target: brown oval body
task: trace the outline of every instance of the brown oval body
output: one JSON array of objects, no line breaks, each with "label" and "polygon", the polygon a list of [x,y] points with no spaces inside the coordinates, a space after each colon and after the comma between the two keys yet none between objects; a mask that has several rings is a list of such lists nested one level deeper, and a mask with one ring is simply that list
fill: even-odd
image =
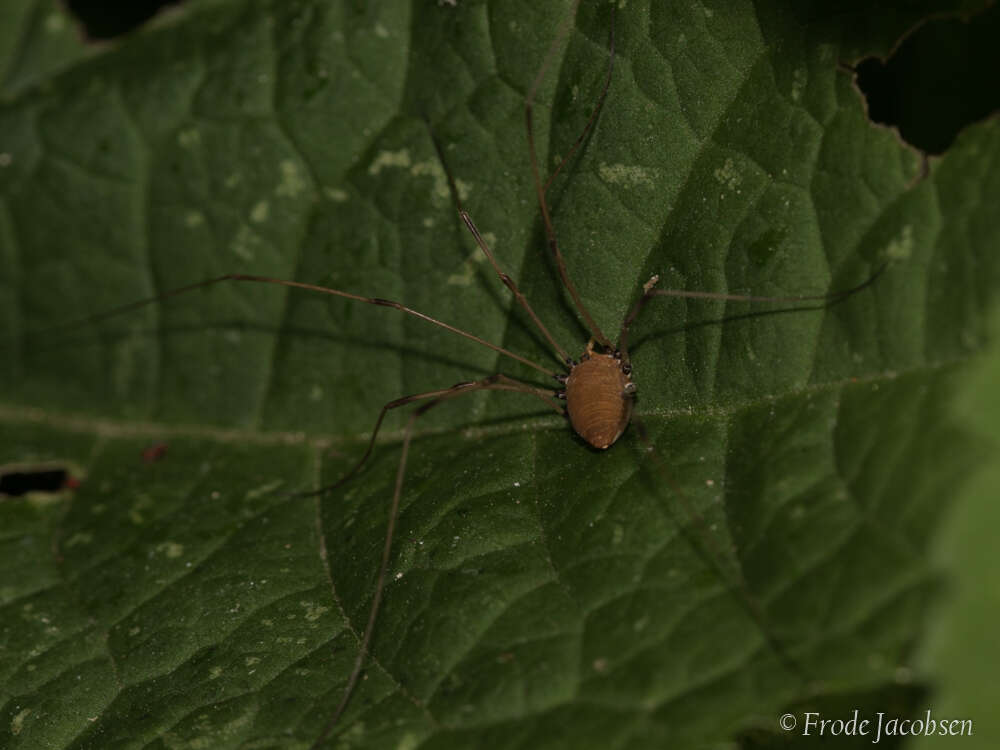
[{"label": "brown oval body", "polygon": [[629,423],[633,402],[631,379],[622,369],[622,363],[611,355],[595,353],[588,349],[589,355],[572,368],[566,382],[566,402],[570,421],[575,431],[592,446],[605,450],[618,439]]}]

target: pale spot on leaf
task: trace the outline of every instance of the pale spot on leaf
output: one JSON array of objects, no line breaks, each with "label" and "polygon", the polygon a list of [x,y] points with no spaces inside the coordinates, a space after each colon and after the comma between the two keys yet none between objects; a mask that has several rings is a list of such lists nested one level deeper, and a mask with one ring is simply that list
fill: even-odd
[{"label": "pale spot on leaf", "polygon": [[383,151],[376,155],[368,169],[369,174],[376,175],[386,168],[405,168],[410,166],[411,160],[409,150],[405,148],[397,151]]},{"label": "pale spot on leaf", "polygon": [[272,492],[284,484],[284,480],[278,479],[264,484],[258,487],[247,491],[244,497],[247,501],[256,498]]},{"label": "pale spot on leaf", "polygon": [[601,163],[597,169],[602,181],[627,187],[648,186],[653,186],[654,171],[638,165],[613,164]]},{"label": "pale spot on leaf", "polygon": [[255,204],[250,213],[250,219],[252,222],[259,223],[265,222],[268,218],[269,214],[269,203],[265,200],[261,200]]},{"label": "pale spot on leaf", "polygon": [[26,708],[15,714],[11,721],[10,727],[12,735],[18,735],[23,729],[24,723],[27,717],[32,713],[32,709]]},{"label": "pale spot on leaf", "polygon": [[[439,160],[433,159],[412,164],[410,171],[413,176],[431,176],[434,182],[433,191],[434,196],[440,199],[450,199],[450,190],[445,172]],[[471,192],[471,185],[455,177],[455,183],[459,198],[463,202],[467,201]]]},{"label": "pale spot on leaf", "polygon": [[901,260],[909,258],[913,249],[913,238],[912,225],[907,224],[902,228],[901,232],[897,237],[890,241],[885,251],[887,257],[896,260]]},{"label": "pale spot on leaf", "polygon": [[732,190],[736,189],[740,183],[740,176],[732,159],[728,157],[722,165],[715,169],[713,173],[717,181]]},{"label": "pale spot on leaf", "polygon": [[325,612],[329,611],[329,607],[311,602],[305,601],[299,604],[305,608],[306,612],[304,616],[307,621],[314,621],[319,619]]},{"label": "pale spot on leaf", "polygon": [[[475,276],[477,266],[483,263],[486,259],[485,255],[477,248],[474,252],[469,255],[463,263],[459,271],[450,275],[447,279],[447,283],[451,285],[462,286],[469,286],[472,282]],[[495,247],[495,236],[491,233],[483,233],[484,239],[491,248]]]},{"label": "pale spot on leaf", "polygon": [[808,71],[804,68],[797,68],[793,73],[790,96],[793,101],[799,101],[807,83],[808,79]]},{"label": "pale spot on leaf", "polygon": [[279,167],[281,175],[279,183],[275,191],[276,195],[282,197],[295,198],[300,196],[308,187],[306,180],[298,163],[290,159],[285,159],[280,163]]},{"label": "pale spot on leaf", "polygon": [[190,149],[200,145],[201,141],[201,134],[199,130],[195,128],[186,128],[178,132],[177,140],[179,145],[183,148]]},{"label": "pale spot on leaf", "polygon": [[171,541],[166,541],[156,546],[156,551],[161,554],[165,555],[167,558],[174,559],[178,558],[183,555],[184,549],[184,545]]}]

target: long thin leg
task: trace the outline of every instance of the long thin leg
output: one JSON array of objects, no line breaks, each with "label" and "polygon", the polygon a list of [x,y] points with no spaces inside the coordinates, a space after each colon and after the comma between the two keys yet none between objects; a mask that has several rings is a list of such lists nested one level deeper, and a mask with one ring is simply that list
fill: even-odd
[{"label": "long thin leg", "polygon": [[374,305],[393,308],[476,342],[499,353],[529,366],[555,379],[558,374],[519,355],[494,344],[482,338],[393,301],[375,297],[366,297],[323,286],[261,276],[236,273],[231,273],[170,290],[154,296],[114,308],[110,310],[78,320],[70,324],[54,327],[38,333],[71,330],[95,322],[106,319],[175,297],[202,288],[224,282],[248,282],[272,284],[331,295]]},{"label": "long thin leg", "polygon": [[[593,319],[569,277],[564,259],[559,249],[545,194],[548,185],[543,186],[539,171],[533,132],[533,113],[534,97],[558,46],[568,32],[569,26],[568,20],[551,45],[525,99],[525,117],[530,159],[531,170],[550,250],[554,257],[562,282],[573,300],[578,311],[597,342],[608,350],[612,349],[610,341]],[[598,105],[587,124],[584,134],[589,129],[599,110]],[[573,7],[574,16],[581,0],[576,0]],[[599,104],[603,101],[608,86],[602,92]],[[574,151],[578,144],[574,144]]]},{"label": "long thin leg", "polygon": [[514,281],[510,276],[501,270],[490,249],[469,215],[463,208],[458,190],[451,172],[446,161],[443,150],[434,133],[429,122],[425,119],[431,139],[436,151],[447,179],[452,197],[461,218],[474,237],[478,245],[489,261],[501,281],[514,295],[518,302],[531,318],[539,330],[556,352],[558,359],[564,364],[568,364],[571,360],[568,354],[558,343],[544,325]]},{"label": "long thin leg", "polygon": [[546,195],[552,183],[582,144],[595,122],[602,108],[611,83],[613,73],[615,56],[614,17],[614,6],[612,6],[610,17],[609,52],[608,69],[603,87],[583,129],[570,149],[549,176],[544,185],[543,191]]},{"label": "long thin leg", "polygon": [[537,327],[555,350],[557,356],[563,364],[569,365],[573,360],[566,351],[558,343],[543,324],[515,283],[509,275],[501,271],[490,249],[469,215],[466,211],[460,209],[460,216],[474,237],[477,243],[494,268],[503,284],[513,293],[515,297],[532,319]]},{"label": "long thin leg", "polygon": [[706,555],[716,574],[724,585],[736,596],[745,610],[754,621],[765,639],[786,669],[797,677],[804,680],[805,676],[800,666],[789,654],[786,648],[771,632],[760,604],[749,592],[741,572],[738,568],[734,580],[725,574],[724,558],[715,540],[708,531],[704,519],[667,469],[666,464],[651,442],[644,423],[637,415],[633,414],[631,420],[648,454],[652,457],[657,469],[669,487],[686,518],[678,518],[676,514],[672,514],[683,534],[686,521],[697,523],[705,531],[701,539],[701,552]]},{"label": "long thin leg", "polygon": [[[421,400],[430,400],[413,411],[405,428],[400,459],[390,508],[386,535],[372,603],[354,664],[346,684],[340,701],[318,737],[311,746],[311,750],[317,750],[332,730],[345,710],[362,671],[376,622],[389,563],[413,427],[417,419],[435,406],[448,399],[480,390],[504,390],[521,392],[538,397],[561,414],[565,413],[563,408],[552,396],[553,391],[534,387],[500,374],[495,374],[478,381],[460,383],[450,388],[406,396],[386,404],[380,414],[368,448],[361,460],[346,476],[352,476],[367,459],[371,452],[375,437],[386,413],[390,410]],[[343,478],[336,486],[343,483]]]},{"label": "long thin leg", "polygon": [[[292,493],[292,497],[305,498],[324,494],[337,489],[351,479],[360,471],[372,454],[376,440],[386,415],[389,411],[423,399],[439,397],[449,397],[455,391],[467,392],[461,389],[473,388],[479,390],[486,388],[497,390],[511,390],[534,394],[559,413],[564,415],[565,409],[553,395],[554,391],[534,387],[500,374],[496,374],[481,381],[474,381],[459,383],[449,388],[401,397],[389,402],[383,406],[375,423],[365,451],[359,460],[348,472],[335,482],[317,489]],[[492,379],[493,385],[480,385]]]},{"label": "long thin leg", "polygon": [[643,285],[643,293],[623,320],[617,347],[624,359],[628,359],[627,339],[630,327],[649,299],[656,296],[748,302],[776,302],[781,303],[822,302],[824,307],[837,303],[870,286],[886,269],[889,263],[883,263],[866,280],[851,288],[821,295],[769,296],[746,295],[653,288],[660,278],[655,275]]}]

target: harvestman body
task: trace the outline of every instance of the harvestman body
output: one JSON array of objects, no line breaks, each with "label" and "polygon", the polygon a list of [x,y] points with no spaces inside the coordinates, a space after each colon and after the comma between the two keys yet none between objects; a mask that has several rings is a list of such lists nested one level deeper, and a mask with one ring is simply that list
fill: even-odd
[{"label": "harvestman body", "polygon": [[[365,452],[352,469],[338,483],[298,496],[315,495],[335,489],[354,476],[368,460],[387,412],[418,401],[426,402],[412,412],[405,429],[376,586],[354,666],[344,688],[342,698],[311,748],[319,748],[344,712],[363,669],[377,619],[387,573],[413,427],[417,419],[442,401],[480,390],[507,390],[533,395],[567,418],[574,431],[591,446],[602,450],[611,447],[635,419],[633,409],[636,388],[627,343],[630,326],[651,297],[664,296],[747,302],[818,302],[826,304],[840,301],[871,284],[884,268],[880,268],[860,285],[825,295],[773,297],[657,289],[658,276],[652,277],[623,321],[617,342],[614,346],[592,318],[569,277],[557,241],[546,198],[549,185],[580,146],[596,120],[611,82],[614,57],[613,16],[608,69],[601,93],[580,136],[544,184],[539,173],[532,127],[533,100],[557,46],[568,30],[568,21],[550,48],[525,98],[525,117],[532,174],[547,241],[563,285],[592,336],[580,358],[575,360],[554,340],[513,280],[503,272],[469,214],[462,209],[451,173],[445,169],[460,216],[502,282],[509,289],[555,352],[565,371],[558,373],[479,337],[390,300],[353,294],[327,287],[267,277],[233,273],[178,288],[88,318],[78,324],[100,320],[225,281],[243,281],[279,285],[331,295],[380,306],[391,307],[469,339],[531,367],[557,380],[560,386],[554,389],[540,388],[497,373],[476,381],[460,383],[451,387],[402,397],[383,405]],[[699,519],[678,486],[667,476],[667,482],[692,519]],[[744,594],[743,603],[758,622],[764,621],[754,601]],[[640,439],[652,450],[640,421],[636,423]],[[443,164],[443,152],[431,134]],[[718,559],[719,555],[710,547],[707,553]]]}]

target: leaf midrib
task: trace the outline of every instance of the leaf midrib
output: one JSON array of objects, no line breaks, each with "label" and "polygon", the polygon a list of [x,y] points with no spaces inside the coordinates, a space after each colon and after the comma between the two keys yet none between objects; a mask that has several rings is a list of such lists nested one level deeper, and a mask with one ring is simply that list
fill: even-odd
[{"label": "leaf midrib", "polygon": [[[370,431],[348,434],[312,434],[284,431],[252,431],[233,428],[96,418],[87,415],[0,403],[0,425],[22,426],[29,424],[42,425],[67,432],[89,434],[104,438],[187,438],[210,441],[218,444],[281,445],[302,445],[321,451],[336,446],[363,445],[371,439]],[[723,419],[789,398],[835,392],[849,387],[889,383],[901,378],[926,373],[937,373],[959,368],[979,356],[975,353],[968,356],[928,363],[903,370],[886,370],[867,375],[809,384],[803,387],[720,404],[702,404],[697,407],[644,411],[638,408],[636,413],[645,420]],[[486,437],[498,437],[524,433],[525,422],[531,424],[535,430],[568,430],[564,419],[547,416],[516,416],[503,420],[508,424],[480,426],[474,423],[452,427],[433,427],[413,430],[413,438],[417,439],[450,434],[459,440],[472,443]],[[380,430],[377,445],[389,445],[403,442],[404,429]]]}]

